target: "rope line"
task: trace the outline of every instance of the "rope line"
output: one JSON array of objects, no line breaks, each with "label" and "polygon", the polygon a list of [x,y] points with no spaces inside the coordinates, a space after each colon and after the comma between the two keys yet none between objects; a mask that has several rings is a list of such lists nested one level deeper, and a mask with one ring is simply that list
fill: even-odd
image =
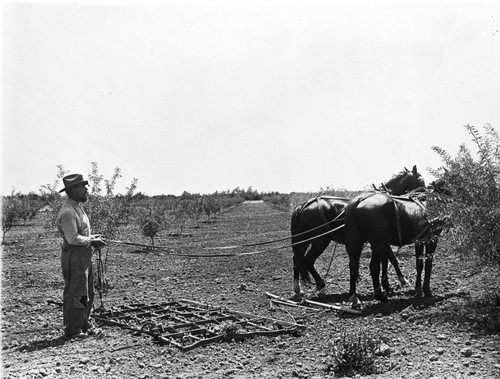
[{"label": "rope line", "polygon": [[[307,234],[316,230],[324,227],[335,221],[343,221],[344,219],[339,217],[343,215],[345,212],[343,209],[342,212],[333,219],[329,221],[318,226],[297,234],[274,240],[256,243],[235,245],[230,246],[214,247],[205,247],[204,250],[220,250],[233,249],[245,247],[251,247],[264,245],[282,241],[286,240]],[[310,239],[299,242],[303,242],[311,240]],[[330,231],[326,233],[327,235]],[[326,234],[322,234],[322,236]],[[339,229],[334,229],[337,230]],[[320,236],[315,236],[318,237]]]},{"label": "rope line", "polygon": [[170,248],[159,246],[142,244],[129,242],[125,241],[115,240],[106,240],[107,242],[116,244],[136,246],[140,247],[149,248],[153,250],[160,250],[169,252],[172,255],[184,257],[205,257],[209,258],[216,257],[231,257],[238,256],[253,255],[260,254],[272,251],[286,249],[293,246],[311,241],[312,240],[325,236],[343,228],[345,224],[339,225],[339,227],[313,237],[294,243],[268,249],[240,253],[218,254],[187,254],[175,252]]}]

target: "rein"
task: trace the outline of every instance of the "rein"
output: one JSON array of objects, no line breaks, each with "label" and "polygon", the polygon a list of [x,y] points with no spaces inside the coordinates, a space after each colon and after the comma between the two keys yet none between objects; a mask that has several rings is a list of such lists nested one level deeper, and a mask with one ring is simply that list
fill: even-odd
[{"label": "rein", "polygon": [[[248,252],[239,253],[219,254],[187,254],[174,252],[171,248],[161,246],[141,244],[124,241],[114,240],[106,240],[107,242],[122,245],[128,245],[141,247],[148,248],[152,250],[160,250],[169,252],[171,255],[185,257],[205,257],[209,258],[216,257],[231,257],[238,256],[253,255],[265,253],[271,251],[286,249],[293,246],[311,241],[312,240],[319,238],[339,230],[344,227],[344,223],[338,227],[313,237],[288,245],[281,246],[273,248]],[[228,247],[230,248],[245,247],[254,246],[257,244],[253,244],[249,245],[244,245]],[[260,245],[274,242],[276,241],[270,241],[268,242],[260,243]],[[291,237],[287,237],[288,240]]]},{"label": "rein", "polygon": [[[220,250],[233,249],[245,247],[251,247],[264,245],[282,241],[292,238],[304,235],[316,230],[320,229],[326,226],[328,228],[328,232],[300,242],[290,245],[291,246],[318,238],[338,229],[331,230],[330,224],[335,221],[342,221],[345,219],[340,218],[346,211],[342,210],[343,211],[332,220],[324,223],[318,226],[305,231],[294,235],[274,240],[256,243],[235,245],[230,246],[212,247],[205,247],[204,250]],[[323,212],[320,212],[324,220],[327,220]]]}]

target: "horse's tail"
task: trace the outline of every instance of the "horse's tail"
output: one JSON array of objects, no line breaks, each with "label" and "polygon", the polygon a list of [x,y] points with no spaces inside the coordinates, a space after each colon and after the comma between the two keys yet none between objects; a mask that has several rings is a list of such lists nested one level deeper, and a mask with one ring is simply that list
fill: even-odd
[{"label": "horse's tail", "polygon": [[308,245],[307,243],[301,244],[299,242],[307,238],[304,235],[298,236],[297,235],[303,232],[303,228],[300,222],[300,217],[303,207],[299,206],[293,210],[291,218],[291,237],[292,247],[294,258],[294,263],[299,270],[300,276],[303,281],[307,283],[311,283],[311,280],[308,269],[304,264],[304,256]]}]

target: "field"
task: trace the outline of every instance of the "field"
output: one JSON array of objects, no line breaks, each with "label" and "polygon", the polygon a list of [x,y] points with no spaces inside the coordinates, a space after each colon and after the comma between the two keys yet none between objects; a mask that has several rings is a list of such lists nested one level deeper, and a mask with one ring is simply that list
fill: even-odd
[{"label": "field", "polygon": [[[114,287],[103,299],[106,308],[131,303],[155,303],[170,300],[187,299],[305,325],[305,331],[296,335],[261,336],[238,342],[222,342],[184,352],[172,346],[158,344],[151,337],[110,326],[103,326],[104,337],[69,342],[62,338],[62,311],[59,305],[46,301],[61,302],[63,283],[60,271],[60,240],[52,234],[36,239],[41,229],[40,217],[32,225],[19,226],[10,231],[2,255],[2,356],[4,377],[87,378],[311,378],[338,377],[331,370],[335,362],[333,346],[343,334],[366,332],[375,335],[384,348],[376,360],[380,378],[500,378],[500,306],[496,297],[499,280],[498,271],[475,267],[454,254],[453,241],[444,240],[438,245],[431,284],[434,298],[415,298],[411,287],[398,288],[393,269],[389,280],[396,290],[388,303],[381,304],[373,300],[368,269],[369,249],[365,248],[361,262],[361,277],[358,290],[365,308],[361,317],[332,311],[315,311],[271,305],[264,293],[269,292],[286,297],[292,296],[292,248],[269,251],[259,254],[228,257],[196,257],[196,255],[252,251],[256,248],[216,251],[204,247],[238,245],[278,239],[289,235],[290,213],[260,202],[246,202],[218,216],[215,222],[201,222],[200,226],[187,229],[185,236],[162,235],[157,244],[173,250],[148,252],[126,245],[108,244],[106,277]],[[331,244],[316,264],[323,276],[334,253],[333,263],[327,277],[327,303],[346,303],[349,285],[348,262],[344,247]],[[405,247],[398,254],[403,271],[413,284],[416,265],[412,247]],[[120,231],[121,240],[148,244],[133,227]],[[176,255],[171,252],[191,255],[189,257]],[[95,306],[101,305],[96,296]]]}]

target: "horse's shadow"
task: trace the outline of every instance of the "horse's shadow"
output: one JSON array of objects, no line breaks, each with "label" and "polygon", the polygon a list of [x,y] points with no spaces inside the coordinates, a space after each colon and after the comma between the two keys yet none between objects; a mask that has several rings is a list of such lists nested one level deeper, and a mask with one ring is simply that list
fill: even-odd
[{"label": "horse's shadow", "polygon": [[50,339],[45,339],[33,341],[27,344],[17,347],[16,350],[22,352],[30,352],[37,351],[49,348],[61,346],[70,341],[70,340],[63,336],[59,336],[61,337],[57,337]]},{"label": "horse's shadow", "polygon": [[[348,317],[363,317],[373,315],[377,315],[388,316],[397,313],[399,313],[411,306],[416,309],[424,309],[435,306],[438,303],[449,298],[460,296],[460,294],[452,293],[439,296],[423,297],[417,297],[414,290],[403,292],[404,298],[392,298],[403,293],[392,293],[388,294],[389,301],[384,303],[380,302],[373,303],[373,295],[358,295],[358,299],[363,303],[371,303],[362,308],[362,314],[358,316],[346,313],[341,316]],[[349,302],[349,293],[342,293],[340,294],[328,294],[324,296],[311,298],[311,300],[328,304],[345,304]]]}]

